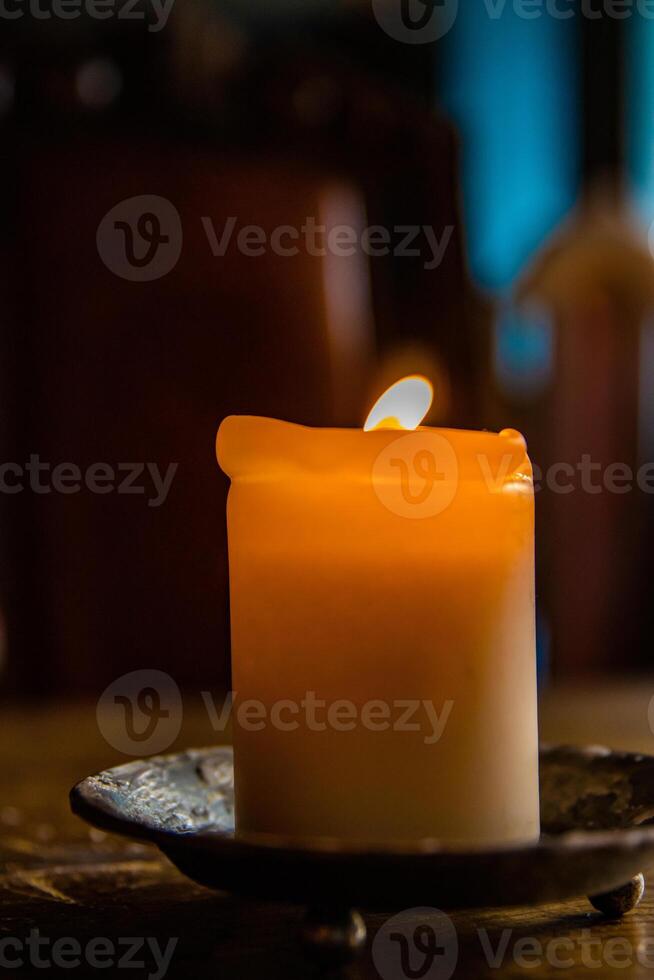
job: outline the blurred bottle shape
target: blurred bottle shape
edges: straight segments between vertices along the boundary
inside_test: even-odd
[[[648,440],[652,447],[653,386],[643,368],[654,315],[654,264],[645,242],[609,195],[596,194],[560,229],[519,283],[513,315],[519,323],[527,367],[522,391],[499,384],[515,405],[530,436],[531,456],[538,465],[537,530],[539,541],[539,597],[551,637],[553,670],[556,676],[643,667],[648,661],[641,631],[643,609],[649,605],[642,576],[649,498],[638,486],[638,469],[649,461],[643,451]],[[507,362],[499,353],[495,371]]]

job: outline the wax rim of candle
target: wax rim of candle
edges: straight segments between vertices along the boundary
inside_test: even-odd
[[[337,474],[346,478],[368,478],[380,454],[396,441],[412,439],[417,447],[423,443],[438,458],[439,452],[455,453],[458,480],[483,480],[484,474],[491,474],[496,484],[503,486],[509,483],[531,483],[532,471],[523,436],[514,429],[506,429],[499,433],[483,431],[422,427],[409,431],[380,429],[366,432],[360,429],[313,428],[279,420],[253,416],[228,416],[219,427],[216,440],[216,452],[219,465],[231,479],[277,479],[296,474]]]

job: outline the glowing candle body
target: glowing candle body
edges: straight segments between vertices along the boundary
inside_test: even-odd
[[[242,831],[377,841],[437,838],[454,845],[485,845],[535,839],[539,832],[534,614],[534,520],[531,469],[522,438],[515,431],[496,434],[422,428],[414,432],[311,429],[267,419],[231,416],[222,423],[217,444],[219,462],[232,481],[228,502],[233,684],[236,705],[249,698],[266,706],[263,723],[234,724],[237,827]]]

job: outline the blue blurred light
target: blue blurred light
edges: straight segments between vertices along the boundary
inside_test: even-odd
[[[642,16],[634,16],[628,23],[626,33],[625,80],[626,136],[626,167],[631,196],[639,216],[647,226],[654,220],[654,22]]]
[[[545,14],[530,20],[518,15],[510,2],[502,5],[469,0],[460,4],[457,19],[450,33],[440,42],[444,60],[440,101],[461,132],[462,142],[464,208],[471,268],[480,285],[499,290],[511,284],[532,253],[575,203],[579,180],[580,132],[578,114],[576,59],[577,18],[562,21]]]
[[[499,388],[506,395],[525,399],[535,397],[541,394],[549,382],[552,374],[554,359],[554,341],[552,320],[544,310],[533,308],[523,310],[505,306],[500,312],[495,324],[494,375]]]

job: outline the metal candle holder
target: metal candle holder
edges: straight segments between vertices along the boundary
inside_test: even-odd
[[[309,953],[324,963],[343,962],[365,946],[366,927],[357,909],[387,911],[423,905],[448,909],[492,906],[534,905],[587,895],[596,909],[610,917],[622,916],[639,904],[645,888],[641,871],[654,859],[654,757],[615,752],[602,748],[542,747],[540,753],[541,839],[531,844],[473,851],[451,850],[434,840],[374,846],[328,839],[296,840],[268,835],[240,835],[234,830],[233,759],[230,747],[216,747],[132,762],[84,779],[71,792],[72,810],[96,827],[152,842],[186,875],[202,885],[257,899],[300,904],[308,909],[302,938]]]

